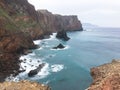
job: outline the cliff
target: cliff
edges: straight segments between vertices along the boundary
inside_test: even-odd
[[[27,0],[1,0],[0,3],[1,3],[0,5],[2,12],[0,13],[3,13],[9,17],[11,23],[12,21],[19,29],[20,30],[25,33],[29,33],[33,39],[37,39],[42,38],[43,34],[43,30],[41,30],[41,28],[38,22],[38,18],[37,14],[38,15],[36,11],[35,10],[34,6],[33,6],[30,4],[29,4]],[[8,26],[8,28],[12,28],[10,27]]]
[[[2,9],[2,11],[5,11],[8,15],[11,20],[12,21],[13,21],[16,26],[19,27],[19,28],[21,31],[26,33],[26,32],[30,34],[33,40],[34,39],[40,39],[44,38],[44,35],[49,35],[53,32],[55,32],[65,29],[63,30],[71,31],[78,30],[82,30],[82,25],[80,21],[78,20],[77,16],[72,16],[74,15],[69,16],[65,16],[52,14],[52,13],[46,10],[40,10],[36,11],[33,5],[29,4],[27,0],[1,0],[1,4],[0,5]]]
[[[38,10],[38,13],[41,27],[45,30],[49,32],[54,32],[62,30],[71,31],[77,31],[75,30],[79,31],[84,30],[82,28],[82,24],[81,23],[78,19],[77,16],[73,15],[68,16],[64,16],[56,14],[52,14],[52,13],[46,10]]]
[[[37,12],[34,7],[33,5],[29,4],[27,0],[0,0],[0,69],[0,81],[4,81],[5,77],[9,76],[11,74],[17,75],[20,71],[19,70],[19,57],[22,53],[23,55],[25,51],[29,49],[36,48],[36,47],[33,42],[33,39],[40,39],[44,38],[45,35],[49,35],[53,32],[55,32],[63,29],[68,30],[81,30],[82,28],[80,21],[77,18],[77,16],[68,16],[54,15],[51,13],[47,11],[42,10]]]
[[[17,75],[15,74],[19,73],[19,55],[24,53],[26,50],[30,49],[35,48],[35,46],[31,37],[28,33],[24,33],[22,32],[20,24],[16,23],[15,20],[15,15],[16,15],[20,16],[17,14],[20,14],[16,11],[15,7],[13,10],[12,6],[13,8],[12,4],[8,4],[10,3],[10,0],[0,0],[0,81],[4,81],[5,78],[11,74]],[[18,0],[13,1],[15,2],[13,3],[18,3],[16,2],[15,1],[17,1]],[[11,15],[12,13],[12,17]]]
[[[26,81],[24,80],[25,81],[15,82],[8,82],[0,83],[0,90],[51,90],[50,87],[47,86],[43,84],[39,84],[35,82]]]
[[[87,89],[90,90],[120,90],[120,61],[116,60],[113,60],[111,63],[105,64],[91,69],[91,74],[93,78],[93,82],[92,85]]]

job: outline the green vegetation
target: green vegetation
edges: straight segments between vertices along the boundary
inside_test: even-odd
[[[33,20],[30,18],[29,19],[25,21],[23,20],[24,16],[27,16],[23,13],[16,13],[15,15],[11,16],[9,16],[8,12],[1,8],[0,9],[0,19],[2,19],[2,23],[5,24],[3,26],[6,30],[15,31],[20,30],[24,30],[30,28],[35,28],[37,26],[37,22]],[[17,21],[15,21],[15,19],[20,19]]]
[[[18,28],[11,17],[10,17],[6,11],[1,8],[0,9],[0,19],[2,19],[3,23],[2,21],[3,25],[3,29],[4,27],[7,31],[8,30],[16,31]]]

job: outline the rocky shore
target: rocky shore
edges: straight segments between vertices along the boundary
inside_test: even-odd
[[[19,67],[20,62],[19,57],[24,54],[27,54],[28,50],[37,48],[35,44],[34,45],[33,40],[46,38],[49,35],[53,32],[55,32],[59,31],[63,29],[67,31],[69,30],[71,31],[78,30],[82,30],[82,25],[80,21],[78,20],[77,16],[70,16],[54,15],[48,11],[43,10],[39,11],[36,11],[33,5],[32,5],[26,0],[0,0],[0,82],[2,82],[4,83],[0,83],[0,90],[49,90],[51,89],[47,86],[42,85],[44,84],[39,84],[27,81],[21,81],[16,83],[14,82],[4,82],[6,77],[10,76],[11,74],[14,76],[15,76],[21,72],[23,72],[18,69],[20,69],[20,65]],[[37,72],[40,70],[38,67]]]
[[[51,88],[46,85],[42,84],[39,84],[35,82],[32,82],[24,80],[25,81],[15,82],[8,82],[0,83],[0,90],[51,90]]]
[[[50,12],[42,10],[40,11],[36,11],[33,5],[32,5],[26,0],[0,0],[0,69],[0,79],[1,83],[5,78],[11,74],[17,75],[17,74],[22,71],[19,71],[20,66],[19,65],[20,61],[19,60],[19,56],[23,54],[27,54],[27,50],[36,48],[36,45],[34,45],[33,40],[38,39],[42,39],[48,36],[45,35],[50,35],[51,33],[55,31],[56,32],[62,29],[62,28],[72,30],[76,29],[77,30],[82,30],[82,25],[78,19],[77,20],[77,16],[63,16],[59,15],[59,18],[57,18],[58,16],[52,14],[52,12],[50,15]],[[62,23],[66,23],[66,19],[68,23],[63,25],[62,24]],[[68,28],[65,27],[68,26]],[[61,20],[62,18],[62,22]]]
[[[91,69],[91,75],[93,78],[93,82],[87,90],[120,90],[120,61],[118,60],[113,60],[111,63],[105,64]]]

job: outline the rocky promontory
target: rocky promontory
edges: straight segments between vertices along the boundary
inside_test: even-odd
[[[93,78],[93,82],[87,90],[120,90],[120,61],[118,60],[113,60],[111,63],[105,64],[91,69],[91,74]]]
[[[79,21],[76,15],[65,15],[53,14],[47,10],[39,10],[37,11],[38,13],[38,17],[40,21],[40,24],[43,29],[47,31],[45,32],[54,32],[63,30],[68,31],[82,31],[83,30],[81,22]]]
[[[51,90],[51,88],[43,84],[39,84],[35,82],[32,82],[24,80],[25,81],[15,82],[8,82],[0,83],[0,90]]]

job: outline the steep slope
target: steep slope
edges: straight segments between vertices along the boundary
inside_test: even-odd
[[[50,32],[54,32],[62,30],[71,31],[79,30],[78,31],[84,30],[82,28],[82,24],[81,23],[78,19],[77,16],[73,15],[69,16],[64,16],[56,14],[52,14],[52,13],[46,10],[38,10],[39,18],[41,27],[47,31]]]
[[[13,18],[12,18],[10,14],[9,16],[9,11],[12,9],[7,7],[9,7],[9,6],[8,2],[5,0],[0,0],[0,81],[4,81],[5,77],[9,76],[9,75],[14,73],[14,75],[18,73],[19,73],[19,60],[18,62],[19,56],[20,54],[25,53],[23,52],[29,49],[34,48],[35,48],[35,46],[30,35],[28,33],[24,33],[21,31],[19,26],[15,23]]]
[[[51,13],[47,11],[42,10],[37,12],[34,7],[33,5],[29,4],[27,0],[0,0],[0,69],[1,67],[0,74],[0,81],[3,81],[5,78],[6,77],[13,73],[15,73],[15,76],[18,72],[19,74],[19,55],[23,54],[26,50],[33,48],[36,48],[33,42],[33,39],[40,39],[44,38],[45,35],[49,35],[53,32],[55,32],[61,30],[82,30],[82,26],[80,22],[77,18],[77,16],[68,16],[54,15]]]

